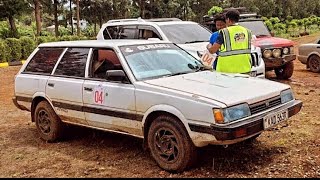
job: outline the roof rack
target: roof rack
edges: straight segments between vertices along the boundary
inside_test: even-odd
[[[157,18],[147,19],[143,19],[140,17],[138,18],[123,19],[119,19],[109,20],[107,23],[125,22],[131,22],[135,21],[142,22],[160,22],[175,21],[182,21],[181,19],[177,18]]]
[[[160,22],[175,21],[183,21],[181,19],[177,18],[153,18],[151,19],[144,19],[145,21],[154,22]]]
[[[240,14],[240,19],[244,19],[253,18],[258,19],[262,17],[263,16],[256,14],[258,13],[250,13],[246,14]]]
[[[116,19],[107,21],[107,23],[111,23],[122,22],[129,22],[134,21],[145,22],[142,18],[138,17],[140,18],[136,18],[124,19]]]

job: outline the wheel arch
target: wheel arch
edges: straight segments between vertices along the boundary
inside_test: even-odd
[[[190,138],[190,133],[191,131],[188,125],[187,120],[184,116],[177,108],[167,105],[157,105],[148,109],[145,114],[142,121],[142,127],[144,139],[144,144],[146,148],[147,138],[147,136],[151,125],[157,117],[161,115],[166,115],[174,117],[177,121],[177,122],[182,124],[184,127],[186,131]]]
[[[47,101],[55,112],[56,113],[57,113],[48,97],[47,97],[42,93],[37,93],[33,96],[31,106],[31,118],[32,122],[35,122],[34,115],[35,109],[39,103],[43,101]]]
[[[307,68],[309,68],[309,61],[312,56],[318,56],[316,57],[320,58],[320,54],[316,52],[312,52],[312,53],[308,55],[308,56],[306,64]]]

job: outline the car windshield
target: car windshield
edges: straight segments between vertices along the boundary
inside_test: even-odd
[[[198,24],[172,24],[170,25],[161,25],[160,27],[169,40],[170,41],[177,44],[195,43],[198,42],[208,42],[210,38],[211,34],[212,33],[205,28]]]
[[[263,22],[264,21],[249,21],[245,22],[239,22],[239,25],[241,25],[251,30],[253,34],[257,36],[257,37],[262,36],[271,36],[270,32],[269,31]]]
[[[151,79],[184,74],[198,71],[202,68],[202,64],[196,59],[185,51],[173,44],[148,44],[142,45],[121,46],[120,49],[136,79],[141,80]]]

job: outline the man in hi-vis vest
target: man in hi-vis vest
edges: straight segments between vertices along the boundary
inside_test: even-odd
[[[220,72],[235,73],[249,73],[251,70],[251,31],[246,28],[239,25],[236,23],[239,21],[240,15],[239,11],[233,9],[228,11],[225,15],[227,28],[221,29],[217,39],[215,43],[211,46],[207,47],[210,53],[215,53],[219,50],[219,55],[217,63],[216,71]]]

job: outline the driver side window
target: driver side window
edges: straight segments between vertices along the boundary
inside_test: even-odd
[[[118,57],[115,52],[111,49],[94,49],[93,52],[91,67],[90,76],[91,78],[107,80],[108,81],[122,81],[115,77],[109,77],[107,74],[108,71],[113,70],[123,70],[122,66]]]

